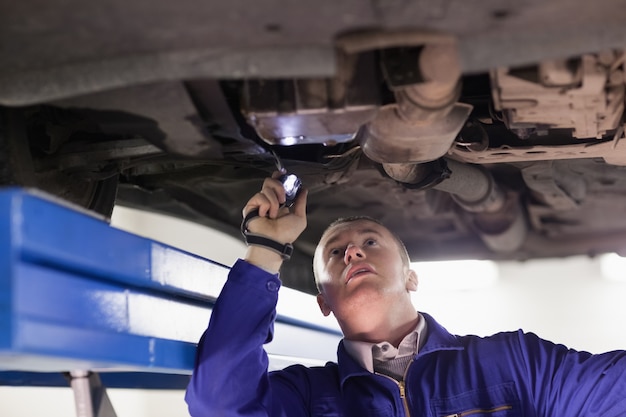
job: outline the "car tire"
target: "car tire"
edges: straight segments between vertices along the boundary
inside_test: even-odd
[[[111,216],[115,202],[119,179],[118,173],[99,180],[83,178],[78,174],[69,174],[61,170],[49,169],[43,171],[36,169],[37,164],[52,156],[48,155],[33,156],[32,144],[34,139],[28,132],[27,125],[27,117],[28,109],[0,108],[0,187],[13,186],[38,189],[101,215],[108,221]]]

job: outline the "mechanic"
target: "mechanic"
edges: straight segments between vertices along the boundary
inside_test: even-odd
[[[262,346],[272,340],[275,310],[280,284],[278,273],[284,257],[274,249],[262,244],[249,245],[245,258],[236,262],[216,303],[208,327],[199,343],[195,368],[186,393],[190,414],[195,417],[234,416],[466,416],[470,417],[541,416],[626,416],[626,351],[618,351],[594,355],[567,349],[522,331],[501,333],[486,338],[451,335],[428,314],[417,312],[411,303],[410,292],[417,289],[417,274],[409,268],[409,259],[403,244],[383,225],[371,219],[358,217],[336,221],[324,232],[315,253],[313,267],[319,291],[317,300],[323,315],[335,315],[344,335],[338,349],[338,360],[323,367],[292,366],[279,371],[268,372],[268,358]],[[286,198],[281,183],[269,177],[244,208],[244,217],[257,208],[260,215],[246,223],[250,233],[263,236],[281,245],[295,241],[306,226],[306,190],[302,192],[291,209],[279,206]]]

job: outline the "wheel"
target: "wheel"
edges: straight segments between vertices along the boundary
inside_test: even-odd
[[[58,161],[59,150],[72,142],[72,127],[76,125],[76,121],[67,121],[67,114],[55,109],[42,107],[20,109],[10,108],[0,108],[0,186],[19,186],[39,189],[104,216],[108,220],[112,214],[118,186],[118,172],[112,172],[108,174],[99,173],[98,177],[90,176],[78,170],[68,171],[59,166]]]

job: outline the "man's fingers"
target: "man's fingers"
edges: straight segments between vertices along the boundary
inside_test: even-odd
[[[275,218],[278,214],[278,210],[282,201],[284,203],[284,190],[281,183],[273,179],[266,178],[264,182],[261,191],[255,194],[247,203],[244,208],[243,213],[244,217],[251,210],[257,208],[259,209],[259,214],[263,217],[270,216],[268,217]]]
[[[265,196],[260,193],[257,193],[250,199],[244,207],[242,211],[243,217],[247,216],[253,209],[258,209],[259,215],[265,217],[269,208],[270,204]]]
[[[269,218],[275,219],[279,215],[279,211],[280,207],[285,201],[285,192],[283,186],[281,182],[273,178],[266,178],[264,181],[261,192],[267,198],[270,203],[267,214]]]
[[[279,205],[285,202],[285,191],[282,183],[275,179],[266,178],[263,184],[261,192],[267,196],[270,201],[275,202]],[[277,213],[277,209],[275,214]]]
[[[293,210],[294,214],[299,217],[306,219],[306,207],[308,192],[307,188],[302,188],[299,193],[294,203]]]
[[[294,205],[290,208],[280,204],[285,202],[285,192],[282,183],[274,179],[266,179],[263,184],[261,191],[255,194],[247,203],[243,210],[243,217],[247,216],[252,210],[258,209],[260,218],[250,221],[249,225],[252,232],[262,235],[279,242],[294,242],[306,226],[306,206],[308,190],[302,188],[294,203]]]
[[[269,188],[265,188],[264,190],[257,193],[253,196],[249,200],[244,207],[243,212],[244,218],[252,209],[258,209],[260,217],[265,217],[269,215],[271,210],[273,206],[277,208],[274,211],[274,218],[276,212],[279,205],[278,200],[273,191]]]
[[[263,217],[276,218],[278,212],[279,204],[277,199],[275,195],[270,192],[264,191],[260,193],[264,197],[267,204],[263,206],[263,214],[260,213]]]

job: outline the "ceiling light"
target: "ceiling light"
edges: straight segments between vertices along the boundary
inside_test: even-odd
[[[424,290],[445,291],[463,291],[480,289],[489,287],[493,285],[497,282],[499,274],[497,265],[492,261],[470,260],[456,260],[454,261],[416,262],[411,264],[412,269],[417,273],[420,288]]]
[[[618,255],[614,253],[606,254],[600,257],[600,266],[603,279],[604,278],[607,280],[617,282],[626,282],[626,258]]]

